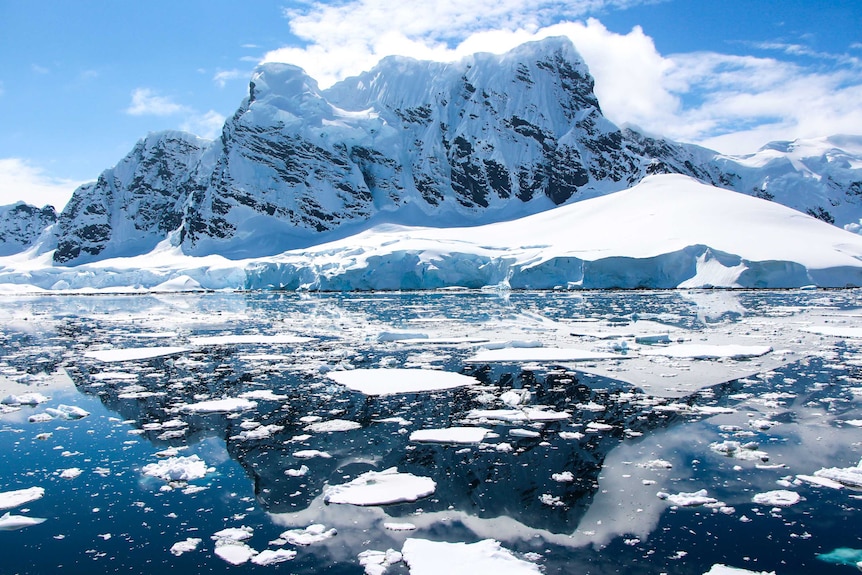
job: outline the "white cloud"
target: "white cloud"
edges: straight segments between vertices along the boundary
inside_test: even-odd
[[[229,81],[240,79],[248,79],[252,74],[248,71],[236,69],[229,70],[220,70],[213,76],[213,80],[220,88],[224,88]]]
[[[213,110],[201,114],[196,113],[189,116],[180,126],[181,130],[193,133],[201,137],[209,139],[214,139],[220,135],[226,118],[222,115]]]
[[[777,57],[740,56],[711,52],[665,55],[658,52],[651,38],[637,26],[625,35],[611,32],[597,20],[575,21],[600,10],[642,4],[647,0],[440,0],[409,4],[392,0],[350,0],[329,5],[314,1],[285,11],[292,33],[306,42],[306,47],[287,47],[267,53],[263,60],[287,62],[301,66],[324,87],[369,68],[385,56],[393,54],[448,62],[478,51],[501,53],[527,41],[554,35],[569,36],[587,63],[596,81],[596,92],[605,114],[616,123],[633,123],[648,131],[717,148],[725,153],[751,152],[770,140],[820,136],[838,132],[862,134],[862,111],[858,104],[862,87],[862,63],[850,55],[815,52],[803,44],[763,43],[755,47],[774,51]]]
[[[173,102],[170,98],[158,95],[152,90],[148,88],[136,88],[131,95],[131,103],[125,111],[130,115],[145,115],[168,116],[189,111],[186,107],[177,103]]]
[[[0,158],[0,205],[6,205],[21,201],[40,207],[47,204],[52,205],[59,211],[65,206],[75,189],[84,182],[55,178],[46,174],[43,169],[19,158]]]

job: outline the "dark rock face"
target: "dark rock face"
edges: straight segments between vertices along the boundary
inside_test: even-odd
[[[58,218],[52,205],[39,208],[21,202],[7,206],[0,206],[0,256],[6,256],[21,252],[32,247],[47,227],[53,225]]]

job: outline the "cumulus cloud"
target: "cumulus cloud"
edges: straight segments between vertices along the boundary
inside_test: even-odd
[[[649,35],[638,26],[624,34],[609,31],[598,19],[584,17],[609,9],[623,9],[647,0],[471,0],[439,0],[420,3],[403,3],[392,0],[350,0],[335,4],[311,2],[284,11],[292,33],[305,42],[304,46],[290,46],[267,53],[263,61],[289,62],[301,66],[324,87],[369,68],[385,56],[393,54],[449,62],[479,51],[502,53],[524,42],[557,35],[568,36],[586,61],[596,81],[596,92],[605,114],[617,124],[630,123],[657,134],[713,147],[727,153],[751,152],[770,140],[820,136],[840,132],[862,133],[862,113],[858,105],[862,88],[862,63],[852,55],[817,52],[797,43],[764,42],[752,48],[774,52],[774,57],[742,56],[712,52],[661,55]]]
[[[136,88],[131,95],[131,102],[128,108],[125,110],[127,114],[135,116],[145,115],[168,116],[188,111],[186,107],[175,102],[167,97],[159,95],[149,88]]]
[[[21,201],[40,207],[50,204],[60,211],[65,206],[75,189],[84,182],[55,178],[47,175],[43,169],[21,158],[0,158],[0,205],[6,205]]]

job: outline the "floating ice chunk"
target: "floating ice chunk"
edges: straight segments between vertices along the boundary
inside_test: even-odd
[[[359,369],[348,371],[336,371],[328,373],[328,377],[340,384],[366,395],[382,395],[412,393],[450,389],[472,385],[480,383],[473,377],[458,373],[424,369],[381,369]]]
[[[840,468],[824,468],[814,472],[814,476],[831,480],[839,483],[845,486],[857,489],[862,489],[862,460],[859,465],[854,467]]]
[[[538,432],[521,428],[517,428],[508,430],[508,434],[514,437],[527,438],[533,439],[542,437],[540,436],[542,435]]]
[[[0,400],[0,403],[7,405],[14,406],[26,405],[33,406],[49,401],[49,398],[42,394],[37,392],[32,392],[19,395],[9,395]]]
[[[28,416],[28,421],[31,423],[42,423],[54,420],[54,418],[51,414],[47,413],[40,413],[36,414]]]
[[[431,478],[418,476],[408,473],[399,473],[397,468],[393,467],[380,472],[370,471],[345,484],[324,487],[324,501],[331,503],[348,504],[365,506],[380,505],[402,502],[411,502],[432,494],[436,488],[436,484]]]
[[[215,555],[229,563],[235,565],[239,565],[247,562],[258,553],[246,544],[241,542],[226,542],[216,541]]]
[[[288,469],[284,472],[286,476],[293,477],[301,477],[306,475],[309,471],[309,467],[305,465],[301,465],[301,467],[297,469]]]
[[[817,559],[829,563],[841,565],[855,566],[858,567],[861,562],[862,564],[862,550],[844,547],[840,548],[837,548],[828,553],[816,555]]]
[[[293,453],[293,457],[300,459],[310,459],[318,457],[324,459],[328,459],[332,457],[329,453],[323,451],[315,450],[301,450]]]
[[[846,486],[836,481],[823,477],[800,474],[796,476],[797,480],[805,482],[814,485],[835,489],[842,489]]]
[[[402,561],[403,557],[401,553],[392,549],[389,549],[385,552],[373,550],[369,550],[359,553],[358,558],[360,565],[364,567],[366,575],[381,575],[386,572],[387,568]]]
[[[306,546],[321,542],[333,537],[337,534],[337,530],[333,528],[327,529],[325,525],[319,524],[313,524],[303,529],[292,529],[284,532],[279,536],[294,545]]]
[[[592,412],[597,413],[606,411],[606,406],[591,401],[585,404],[577,404],[575,407],[580,410]]]
[[[763,356],[773,351],[772,346],[748,346],[731,344],[725,345],[690,344],[676,344],[665,347],[644,349],[640,351],[641,355],[659,356],[694,359],[742,359]]]
[[[11,509],[39,499],[43,497],[45,490],[41,487],[32,487],[29,488],[3,492],[0,492],[0,509]]]
[[[741,568],[729,567],[722,564],[714,564],[708,572],[704,573],[704,575],[776,575],[776,571],[765,572],[767,571],[753,571]]]
[[[436,443],[472,444],[481,442],[491,430],[483,427],[463,427],[452,427],[446,428],[417,430],[411,433],[409,439],[414,442]]]
[[[718,503],[715,498],[709,497],[706,489],[702,489],[698,491],[689,493],[681,492],[677,494],[671,494],[664,492],[660,492],[656,495],[661,499],[667,500],[672,504],[677,506],[686,507],[697,506]]]
[[[146,465],[142,468],[143,474],[159,478],[165,481],[188,481],[205,477],[206,473],[215,472],[214,468],[210,467],[197,455],[186,456],[170,457],[159,462]]]
[[[293,344],[304,343],[314,341],[315,338],[284,334],[267,335],[261,334],[229,334],[231,335],[190,337],[189,342],[193,346],[224,345],[263,344]]]
[[[189,413],[205,413],[228,412],[237,412],[257,408],[257,402],[246,399],[238,398],[223,398],[225,399],[203,401],[197,403],[184,405],[179,410]]]
[[[530,390],[521,389],[519,390],[510,390],[505,392],[500,396],[500,400],[505,404],[511,407],[515,407],[519,405],[529,403],[531,396]]]
[[[293,550],[279,549],[273,550],[267,549],[252,557],[251,562],[257,565],[266,566],[275,564],[291,560],[297,556],[297,552]]]
[[[386,331],[380,333],[377,337],[377,342],[388,342],[408,340],[428,339],[428,334],[421,332],[393,331]]]
[[[862,327],[830,326],[810,326],[800,328],[800,331],[821,335],[825,335],[846,338],[862,338]]]
[[[469,419],[491,420],[509,422],[532,422],[565,420],[571,418],[570,414],[563,412],[559,412],[537,408],[526,408],[522,409],[499,409],[485,410],[477,409],[471,410],[464,416]]]
[[[170,549],[170,551],[174,556],[179,556],[187,552],[195,551],[202,541],[200,538],[187,538],[186,540],[174,543]]]
[[[420,539],[407,538],[402,549],[403,559],[408,564],[411,575],[438,575],[442,573],[449,575],[475,575],[479,573],[492,573],[496,575],[537,575],[542,573],[537,565],[518,558],[509,550],[502,547],[498,541],[490,539],[483,540],[472,544],[439,542]]]
[[[20,515],[11,515],[8,511],[0,519],[0,531],[10,531],[22,529],[31,526],[43,523],[47,519],[43,518],[28,517]]]
[[[306,432],[307,431],[322,433],[327,432],[344,432],[359,429],[362,427],[360,423],[353,421],[338,419],[333,420],[316,422],[305,427]]]
[[[471,363],[521,362],[544,361],[585,361],[611,359],[623,359],[631,356],[613,353],[575,348],[548,348],[544,347],[530,348],[519,348],[487,349],[481,350],[472,356],[467,358],[464,362]]]
[[[182,354],[191,351],[187,348],[170,346],[154,347],[134,348],[114,349],[85,352],[84,356],[106,363],[149,359]]]
[[[95,380],[129,380],[129,381],[138,379],[138,375],[130,373],[122,372],[109,371],[107,372],[101,372],[93,374],[90,377]]]
[[[384,522],[384,528],[388,530],[395,531],[408,531],[417,529],[417,526],[415,524],[407,522]]]
[[[723,441],[710,444],[710,449],[716,452],[732,458],[749,461],[767,461],[769,457],[767,453],[757,449],[758,445],[754,443],[741,444],[736,441]]]
[[[289,399],[289,396],[276,394],[271,389],[262,389],[260,390],[254,390],[241,393],[238,397],[244,399],[259,400],[280,401]]]
[[[80,468],[75,467],[69,468],[64,470],[60,472],[59,477],[65,479],[74,479],[81,475],[83,471]]]
[[[637,464],[640,467],[651,469],[671,469],[673,466],[671,462],[665,460],[659,459],[649,460],[649,461]]]
[[[752,501],[757,504],[768,505],[774,507],[789,507],[799,502],[801,497],[797,492],[786,490],[775,490],[754,495]]]
[[[54,408],[47,408],[46,412],[52,416],[70,420],[80,419],[90,415],[90,413],[80,407],[61,404]]]
[[[573,482],[575,478],[573,473],[569,471],[565,471],[560,473],[555,473],[551,475],[552,480],[563,483]]]
[[[231,541],[235,542],[248,540],[252,537],[254,532],[253,528],[245,526],[243,526],[236,528],[225,528],[213,534],[210,538],[216,541]]]
[[[268,438],[285,428],[283,426],[274,424],[268,425],[260,425],[254,428],[245,430],[230,438],[232,439],[244,441],[253,440],[260,440]]]
[[[590,421],[586,426],[585,430],[588,432],[593,432],[608,431],[612,430],[615,426],[601,422]]]
[[[539,496],[540,502],[545,505],[552,507],[560,507],[565,505],[558,496],[554,496],[550,494],[543,494]]]

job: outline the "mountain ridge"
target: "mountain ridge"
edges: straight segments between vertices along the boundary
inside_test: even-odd
[[[782,203],[831,223],[853,227],[862,219],[862,158],[851,135],[843,138],[855,149],[845,153],[826,138],[811,144],[770,143],[757,153],[739,158],[617,127],[602,115],[589,71],[568,38],[554,38],[522,45],[503,55],[479,53],[454,63],[423,62],[402,57],[388,57],[369,71],[344,80],[323,91],[301,68],[288,64],[264,64],[251,77],[248,96],[225,123],[221,137],[211,142],[178,131],[149,134],[123,159],[94,182],[80,186],[53,226],[56,265],[72,265],[147,253],[162,241],[172,241],[189,255],[221,254],[234,259],[271,255],[352,234],[381,222],[466,226],[518,218],[566,204],[629,188],[650,174],[681,173],[710,184]],[[31,234],[13,245],[26,249],[39,239]]]

